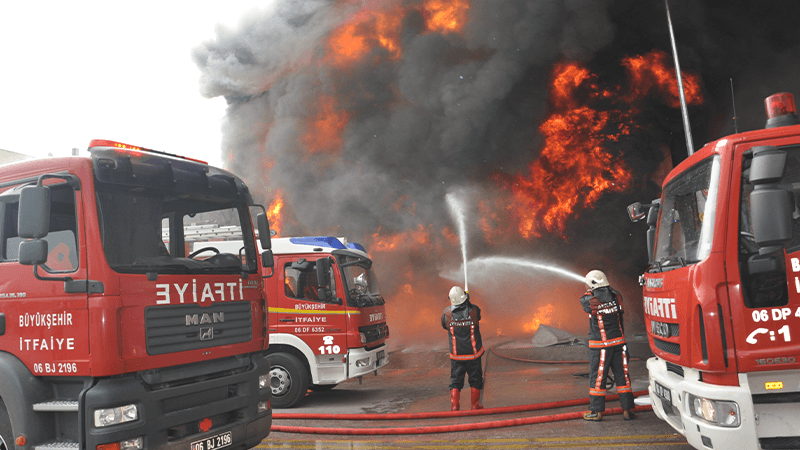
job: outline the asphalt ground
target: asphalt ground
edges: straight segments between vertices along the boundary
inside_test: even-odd
[[[691,449],[685,439],[649,410],[638,412],[634,420],[625,421],[620,413],[604,415],[602,422],[588,422],[579,418],[541,423],[429,434],[349,435],[333,434],[335,429],[357,429],[359,433],[375,433],[377,428],[394,433],[393,429],[419,428],[492,422],[504,424],[529,421],[531,417],[552,415],[580,417],[580,413],[588,409],[588,361],[588,348],[580,345],[562,345],[536,349],[523,342],[488,342],[483,360],[485,383],[483,402],[484,408],[491,408],[585,399],[587,404],[535,411],[488,415],[402,420],[332,420],[280,419],[280,413],[333,414],[380,414],[449,411],[449,359],[446,351],[390,351],[390,363],[376,375],[348,381],[327,392],[310,392],[299,406],[291,409],[276,409],[273,427],[309,427],[313,433],[273,431],[257,448],[270,449],[526,449],[568,448],[573,449],[615,448],[646,449],[667,448],[683,450]],[[648,383],[645,359],[652,355],[645,342],[629,342],[631,354],[630,373],[634,392],[647,390]],[[461,410],[470,410],[469,389],[466,385],[461,395]],[[607,411],[619,410],[619,401],[609,401],[606,405]],[[574,361],[578,363],[553,363],[558,361]],[[607,394],[617,393],[613,387]]]

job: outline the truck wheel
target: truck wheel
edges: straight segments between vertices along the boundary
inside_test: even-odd
[[[10,419],[4,404],[0,399],[0,450],[15,450],[16,447],[14,443],[14,439],[11,427]]]
[[[309,375],[306,370],[304,365],[296,356],[286,353],[276,353],[269,356],[271,364],[270,379],[272,394],[272,406],[276,408],[290,408],[294,406],[303,399],[307,391],[309,383]]]

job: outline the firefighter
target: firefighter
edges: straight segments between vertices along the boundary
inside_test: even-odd
[[[483,386],[483,379],[481,363],[481,357],[484,352],[479,326],[481,312],[478,306],[471,304],[468,293],[458,286],[453,286],[448,295],[451,305],[444,310],[441,320],[442,327],[449,332],[449,348],[451,363],[451,374],[449,387],[451,394],[451,411],[459,411],[460,391],[464,386],[464,376],[467,375],[471,391],[471,409],[484,409],[480,402],[480,397]]]
[[[590,324],[589,346],[590,350],[590,410],[584,414],[583,419],[590,421],[601,421],[605,405],[606,383],[609,370],[613,371],[625,420],[633,420],[634,401],[628,369],[629,354],[624,334],[622,297],[619,292],[610,287],[606,276],[602,271],[592,270],[584,278],[588,290],[579,300],[585,312],[589,314]]]

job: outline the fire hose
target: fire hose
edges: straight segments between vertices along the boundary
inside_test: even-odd
[[[583,417],[583,411],[486,422],[418,427],[380,428],[327,428],[296,426],[273,425],[271,430],[278,432],[312,434],[349,435],[390,435],[413,434],[428,434],[489,429],[577,419]],[[580,405],[589,403],[588,398],[571,400],[505,407],[489,408],[481,410],[413,413],[373,414],[319,414],[279,413],[273,414],[273,419],[352,420],[395,420],[436,418],[470,416],[500,414],[557,408]],[[605,411],[604,415],[622,414],[622,408],[613,408]],[[633,411],[646,411],[652,409],[650,405],[636,406]],[[607,401],[618,399],[618,395],[609,395]],[[648,391],[637,391],[634,396],[644,395]]]
[[[344,435],[394,435],[417,434],[427,434],[490,429],[578,419],[583,417],[583,411],[574,412],[524,418],[485,422],[420,427],[378,428],[365,429],[361,428],[325,428],[292,426],[272,425],[272,431],[277,432],[315,434]],[[622,408],[606,409],[604,415],[622,414]],[[648,405],[643,406],[636,406],[633,410],[638,412],[653,409]]]
[[[490,429],[578,419],[583,417],[583,411],[572,412],[495,421],[419,427],[374,428],[343,428],[272,425],[272,431],[278,432],[308,434],[349,435],[383,435],[428,434]],[[448,411],[413,413],[366,414],[279,413],[273,413],[273,419],[278,420],[285,419],[318,420],[404,420],[459,417],[515,413],[584,405],[590,403],[588,398],[575,399],[533,404],[460,411]],[[546,361],[532,360],[510,357],[499,353],[492,347],[491,352],[500,357],[523,362],[549,364],[563,364],[588,363],[588,361]],[[604,415],[622,414],[622,408],[613,408],[605,410]],[[645,411],[653,409],[650,405],[635,406],[634,411]],[[620,396],[615,394],[606,396],[607,401],[617,400]],[[635,397],[648,394],[648,391],[639,391],[632,393]],[[483,372],[488,371],[488,356]]]

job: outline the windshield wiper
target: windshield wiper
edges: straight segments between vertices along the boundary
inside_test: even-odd
[[[662,259],[659,263],[660,266],[667,266],[671,265],[675,263],[680,263],[682,268],[687,266],[686,261],[683,257],[679,256],[673,256],[673,257]]]
[[[661,261],[653,261],[650,266],[650,270],[651,269],[655,268],[656,270],[653,271],[657,272],[663,272],[663,267],[662,269]]]

